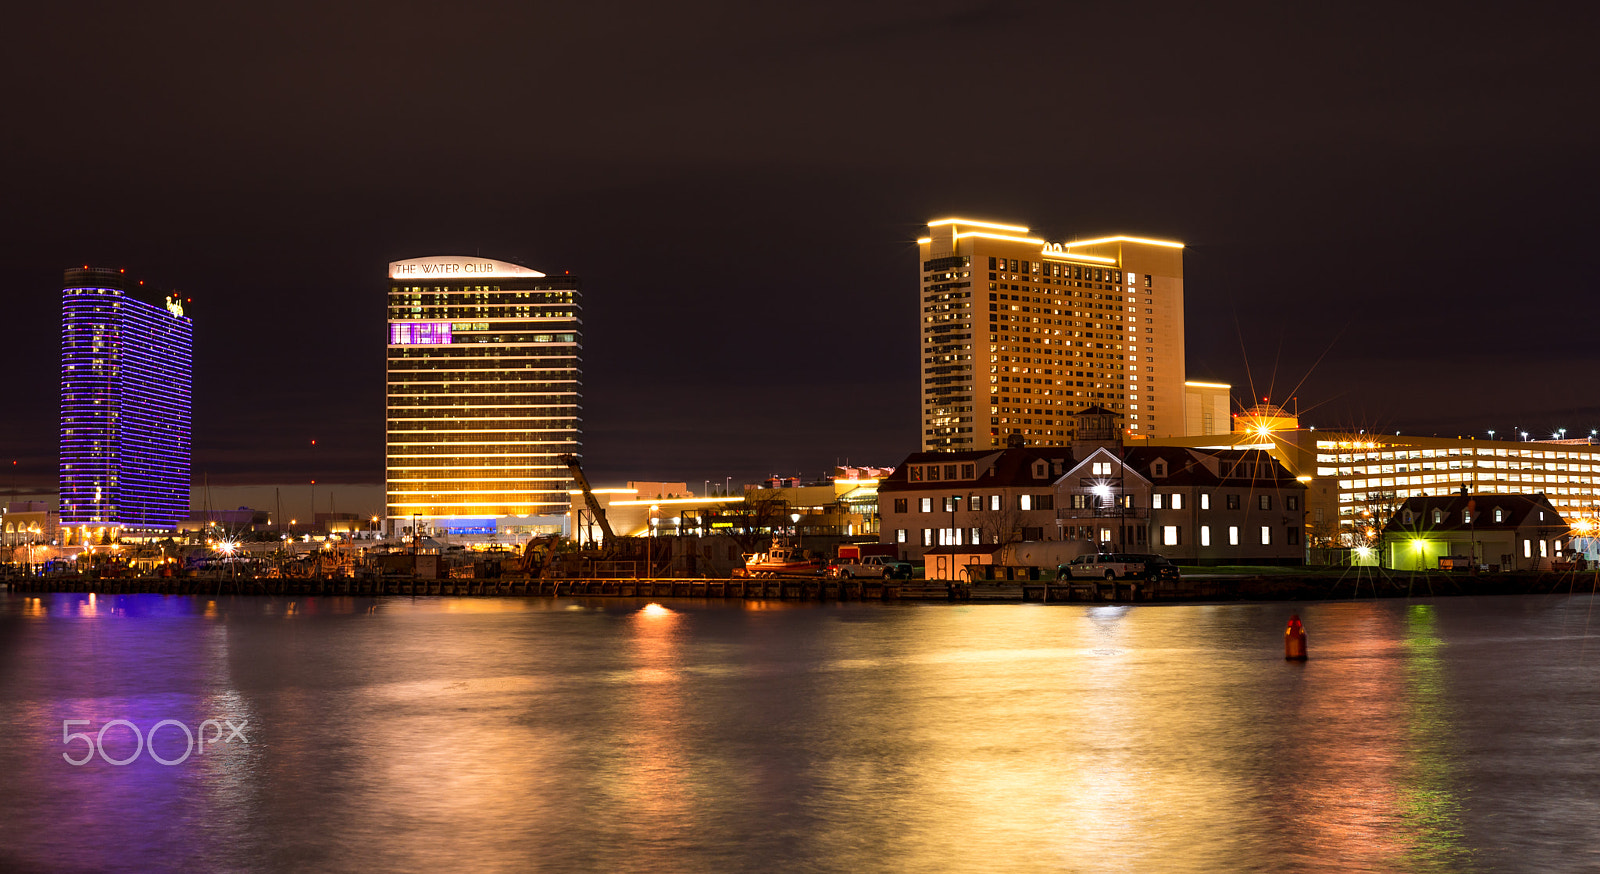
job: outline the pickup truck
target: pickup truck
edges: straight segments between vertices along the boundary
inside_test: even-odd
[[[872,555],[856,560],[844,560],[833,568],[833,575],[842,579],[865,578],[909,578],[911,574],[911,564],[889,556]]]
[[[1102,554],[1098,555],[1082,555],[1075,558],[1069,563],[1058,566],[1057,579],[1076,578],[1115,579],[1140,578],[1145,576],[1146,556],[1131,554]]]

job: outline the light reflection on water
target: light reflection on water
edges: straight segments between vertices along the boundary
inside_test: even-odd
[[[0,869],[102,870],[1003,871],[1570,871],[1599,866],[1600,698],[1591,598],[1559,597],[1176,607],[798,605],[500,599],[224,599],[0,595]],[[224,715],[250,723],[249,739],[166,768],[144,756],[127,766],[63,763],[62,719],[198,723]],[[1282,623],[1297,609],[1311,634],[1308,663],[1282,660]],[[170,759],[184,750],[171,731],[159,748]],[[134,752],[108,735],[113,757]]]

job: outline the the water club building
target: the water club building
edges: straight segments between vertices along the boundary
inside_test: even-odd
[[[437,256],[393,262],[389,268],[386,413],[386,511],[392,531],[407,531],[415,522],[434,532],[474,539],[504,539],[559,530],[569,506],[570,474],[558,455],[578,452],[581,432],[581,293],[577,277],[549,276],[518,264],[479,257]]]

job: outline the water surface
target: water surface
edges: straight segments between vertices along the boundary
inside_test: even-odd
[[[522,599],[197,598],[0,595],[0,869],[320,871],[1570,871],[1600,868],[1600,640],[1592,596],[1565,596],[1230,606],[908,605]],[[118,718],[146,733],[159,721],[244,723],[246,738],[188,754],[178,726],[161,728],[152,751],[77,765],[86,742],[63,743],[63,720],[91,734]],[[1284,662],[1281,629],[1296,609],[1310,632],[1310,661]],[[109,759],[136,753],[132,732],[115,725],[104,736]]]

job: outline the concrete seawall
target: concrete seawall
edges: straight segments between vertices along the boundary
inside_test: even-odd
[[[167,595],[532,597],[590,597],[826,601],[912,601],[1086,603],[1171,603],[1245,601],[1289,601],[1432,596],[1466,596],[1600,592],[1600,572],[1474,575],[1439,573],[1375,573],[1365,570],[1360,573],[1230,576],[1198,575],[1172,582],[1118,581],[1027,581],[967,584],[938,581],[856,581],[815,578],[546,580],[523,578],[433,580],[401,577],[227,579],[206,577],[93,579],[75,576],[13,577],[0,581],[0,587],[14,593],[162,594]]]

